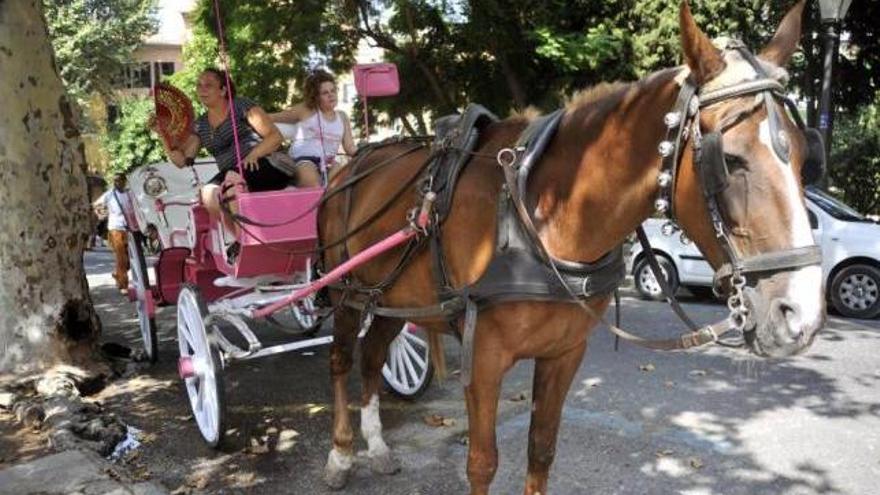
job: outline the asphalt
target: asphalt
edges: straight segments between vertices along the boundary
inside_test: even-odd
[[[847,320],[833,316],[808,353],[784,360],[763,361],[721,348],[682,353],[656,353],[623,344],[615,353],[613,339],[605,330],[596,332],[567,399],[551,479],[550,494],[873,494],[880,475],[880,321]],[[219,451],[202,443],[175,373],[176,344],[173,306],[159,309],[160,361],[155,366],[113,383],[96,398],[141,432],[142,445],[124,461],[110,466],[139,481],[147,481],[175,493],[231,494],[328,493],[320,478],[330,443],[331,401],[326,347],[233,365],[225,371],[227,441]],[[411,402],[383,394],[381,407],[385,438],[401,462],[401,472],[393,476],[373,475],[360,457],[344,494],[448,494],[468,492],[465,472],[467,419],[460,387],[454,378],[433,383],[422,398]],[[522,361],[505,378],[497,425],[500,462],[492,493],[521,493],[525,471],[532,365]],[[92,295],[104,322],[104,339],[137,347],[139,338],[133,307],[112,289],[107,252],[86,253]],[[676,335],[681,328],[669,309],[660,303],[641,301],[626,292],[622,305],[624,326],[655,337]],[[696,320],[707,322],[724,315],[724,306],[685,297],[685,306]],[[266,344],[291,340],[263,326],[256,331]],[[450,339],[445,347],[451,370],[458,367],[457,344]],[[423,418],[435,414],[448,419],[446,427],[429,426]],[[358,377],[350,381],[351,396],[357,397]]]

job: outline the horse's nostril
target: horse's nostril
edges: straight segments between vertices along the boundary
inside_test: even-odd
[[[776,308],[781,319],[785,324],[786,329],[790,338],[795,339],[800,338],[804,331],[800,308],[797,304],[785,299],[779,300]]]

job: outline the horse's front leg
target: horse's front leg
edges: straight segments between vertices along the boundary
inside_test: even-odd
[[[404,325],[402,321],[376,317],[362,344],[362,357],[361,362],[362,382],[361,433],[368,446],[367,454],[373,471],[383,474],[393,474],[399,471],[399,465],[382,437],[382,426],[380,418],[379,397],[379,390],[382,385],[381,370],[387,358],[389,346]]]
[[[582,360],[586,347],[586,342],[582,342],[558,357],[536,359],[533,383],[533,399],[528,448],[528,471],[524,493],[528,495],[546,494],[549,471],[554,459],[558,431],[564,402],[574,376]]]
[[[353,436],[348,409],[347,382],[349,372],[352,366],[354,349],[357,338],[359,319],[358,313],[348,308],[342,307],[336,313],[334,317],[334,339],[330,352],[330,366],[334,405],[333,410],[334,417],[332,438],[333,447],[329,454],[324,475],[325,481],[330,488],[339,489],[345,486],[352,467],[354,458],[353,445]]]
[[[487,330],[478,326],[474,343],[471,382],[465,389],[465,396],[467,404],[469,429],[469,448],[467,470],[472,495],[485,495],[489,493],[489,487],[496,473],[498,462],[498,455],[496,443],[496,416],[501,384],[504,374],[513,364],[513,358]]]

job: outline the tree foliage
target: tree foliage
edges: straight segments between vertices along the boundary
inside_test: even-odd
[[[857,114],[843,116],[836,125],[832,139],[833,143],[829,171],[831,181],[841,199],[862,213],[880,214],[880,94],[878,94],[873,104],[864,106]]]
[[[241,90],[271,108],[291,102],[288,80],[301,81],[317,58],[323,57],[331,70],[344,71],[353,64],[353,54],[360,41],[384,49],[386,58],[398,64],[403,83],[401,95],[377,104],[394,117],[454,111],[470,101],[478,101],[501,114],[531,105],[547,109],[558,105],[566,94],[598,82],[639,77],[657,69],[679,64],[678,2],[662,0],[615,0],[592,2],[585,0],[511,1],[489,0],[313,0],[303,1],[221,0],[221,13],[226,31],[231,67]],[[698,22],[710,36],[728,35],[741,38],[750,46],[759,49],[773,36],[773,30],[793,3],[789,0],[704,0],[691,5]],[[875,27],[866,20],[873,17],[853,14],[843,27],[851,32],[850,53],[840,63],[841,84],[836,87],[841,107],[852,110],[869,101],[877,87],[876,63],[880,53]],[[818,40],[819,25],[815,2],[810,2],[805,25],[804,50],[792,64],[793,85],[809,98],[814,98],[821,63]],[[194,43],[200,46],[196,71],[217,60],[216,45],[201,39],[217,33],[212,1],[201,0],[197,17],[200,27]],[[864,8],[873,11],[879,7],[873,4]]]
[[[131,61],[132,52],[157,28],[155,13],[155,0],[44,0],[43,4],[58,68],[67,92],[78,102],[82,103],[94,92],[110,97],[114,80],[119,76],[125,64]]]
[[[102,145],[110,157],[108,172],[110,176],[118,172],[125,172],[132,168],[147,164],[165,160],[163,149],[156,135],[146,127],[146,123],[154,110],[153,99],[133,97],[118,101],[119,116],[117,121],[110,126],[106,134],[102,137]]]

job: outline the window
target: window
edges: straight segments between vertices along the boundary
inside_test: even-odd
[[[170,75],[175,72],[175,67],[173,62],[138,62],[128,64],[124,67],[117,84],[118,88],[134,89],[139,88],[150,88],[156,83],[160,82],[164,76]]]
[[[154,84],[162,81],[164,77],[173,74],[175,71],[174,62],[154,62],[153,67],[153,80]]]

